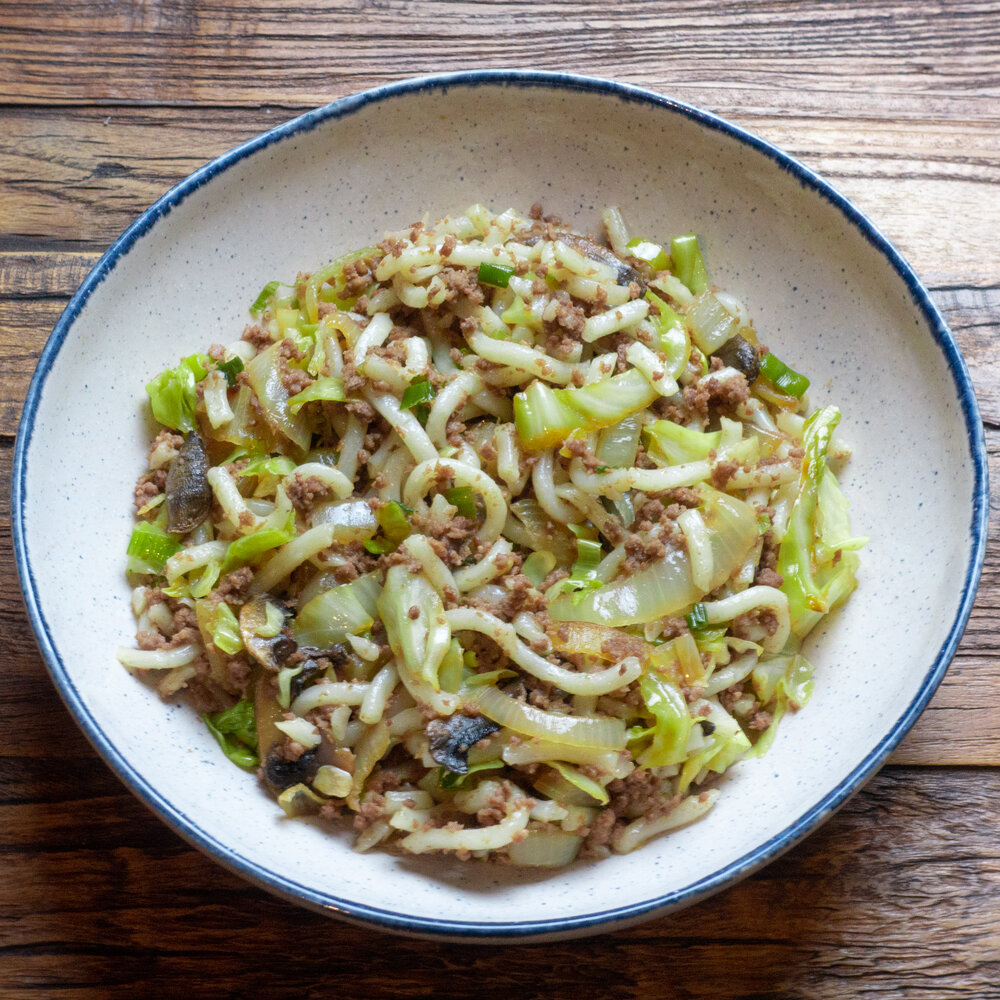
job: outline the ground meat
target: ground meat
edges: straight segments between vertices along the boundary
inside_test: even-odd
[[[390,255],[397,258],[401,256],[402,252],[405,247],[405,242],[394,236],[386,236],[378,245],[379,250],[381,251],[383,256]]]
[[[180,449],[184,442],[183,436],[168,429],[162,429],[156,436],[151,443],[147,451],[147,461],[151,460],[152,456],[160,447],[165,445],[169,449],[175,452]]]
[[[271,335],[265,332],[259,324],[252,324],[245,327],[241,339],[249,343],[259,352],[272,345],[272,341]]]
[[[504,786],[498,786],[488,797],[486,806],[478,811],[476,815],[477,820],[481,826],[495,825],[505,818],[507,814],[507,794]]]
[[[669,617],[662,619],[662,625],[661,638],[668,640],[679,637],[688,631],[687,622],[682,618]]]
[[[363,400],[353,400],[344,404],[346,409],[357,417],[361,422],[366,424],[371,422],[376,417],[376,411],[369,403]]]
[[[347,583],[375,569],[378,564],[376,559],[363,548],[362,544],[356,542],[345,545],[335,545],[331,551],[346,561],[332,568],[331,572],[338,583]]]
[[[289,499],[293,505],[304,517],[308,517],[317,501],[328,495],[330,488],[324,481],[315,476],[304,477],[296,474],[287,485],[286,490]]]
[[[221,692],[213,685],[200,678],[196,677],[188,680],[184,686],[185,699],[199,714],[219,712],[231,706],[231,699]],[[196,668],[201,667],[208,668],[207,660],[202,660],[195,664]]]
[[[709,373],[683,389],[683,398],[686,405],[703,417],[707,416],[711,407],[726,411],[730,411],[738,405],[746,402],[750,394],[749,387],[744,376],[720,379]]]
[[[414,514],[411,518],[415,530],[443,544],[444,549],[435,548],[441,558],[450,566],[459,566],[474,555],[472,548],[473,536],[479,526],[478,521],[461,516],[457,516],[449,519],[441,519],[431,514],[426,515]]]
[[[355,830],[363,830],[382,817],[385,813],[386,800],[383,794],[376,792],[367,792],[359,804],[359,808],[354,818],[353,824]]]
[[[730,460],[723,460],[715,463],[712,468],[711,475],[712,484],[718,489],[723,490],[731,478],[738,470],[740,466],[738,462]]]
[[[779,623],[774,611],[768,608],[756,608],[733,619],[730,630],[735,636],[753,641],[760,638],[762,630],[767,637],[777,634]]]
[[[672,502],[688,508],[694,508],[700,505],[701,499],[697,491],[688,487],[680,487],[667,491],[664,495],[668,500]]]
[[[467,634],[462,644],[475,655],[476,672],[481,673],[486,673],[505,668],[510,664],[507,655],[492,639],[480,633],[476,632]]]
[[[744,695],[743,684],[737,683],[719,693],[719,701],[728,712],[731,712],[734,706]]]
[[[664,791],[659,778],[653,772],[643,769],[636,769],[624,778],[612,781],[607,787],[611,800],[610,807],[616,816],[632,819],[642,816],[652,819],[668,814],[680,800],[680,796],[675,796]]]
[[[624,544],[626,559],[622,567],[623,571],[630,575],[641,569],[650,562],[662,559],[669,548],[682,550],[686,545],[686,540],[682,532],[668,515],[668,511],[664,511],[658,523],[654,524],[647,520],[637,520],[633,526],[637,530],[626,534]]]
[[[520,690],[515,696],[533,706],[545,711],[570,713],[572,708],[568,701],[565,693],[553,685],[528,674],[522,674],[519,684]]]
[[[482,304],[484,300],[484,295],[476,276],[473,272],[464,268],[445,268],[438,275],[446,290],[445,301],[451,301],[461,297],[476,305]]]
[[[604,856],[613,838],[617,821],[614,811],[610,808],[605,808],[597,817],[589,829],[580,851],[580,857],[585,859]]]
[[[365,290],[375,279],[374,273],[380,260],[377,256],[371,257],[349,263],[343,268],[343,274],[345,281],[345,291],[347,296],[356,296]]]
[[[653,523],[659,523],[664,514],[666,509],[663,503],[658,499],[649,499],[642,503],[636,511],[636,522],[647,521]]]
[[[631,655],[643,657],[645,655],[646,645],[642,640],[615,629],[615,632],[603,641],[601,647],[601,655],[612,662],[618,662]]]
[[[244,694],[251,671],[251,666],[245,655],[241,653],[235,656],[229,656],[222,654],[225,658],[224,669],[225,669],[224,684],[225,689],[235,695],[240,696]]]
[[[748,723],[748,729],[761,731],[769,728],[773,721],[773,717],[772,713],[765,711],[756,711]]]
[[[225,576],[212,593],[219,600],[229,604],[241,604],[245,602],[247,591],[254,576],[253,570],[248,567],[243,567]]]
[[[571,453],[572,457],[581,459],[587,473],[593,473],[600,467],[600,463],[593,452],[589,447],[585,440],[571,438],[564,442],[564,448]]]
[[[772,529],[768,529],[762,536],[762,548],[757,570],[754,579],[755,584],[778,588],[783,585],[784,577],[776,570],[780,546],[775,539],[775,535]]]
[[[133,503],[136,510],[140,509],[164,491],[167,477],[167,468],[161,468],[152,472],[143,474],[138,480],[134,489],[134,496]]]
[[[289,395],[295,395],[311,385],[314,380],[305,370],[290,365],[289,361],[300,361],[305,357],[304,353],[299,351],[294,342],[289,337],[281,342],[278,352],[278,369],[282,383]]]
[[[274,757],[280,760],[291,762],[299,760],[306,752],[306,748],[299,742],[288,738],[287,740],[274,747],[271,752]]]
[[[502,581],[506,592],[502,600],[469,598],[467,604],[472,607],[485,611],[509,622],[519,613],[524,610],[532,610],[544,607],[544,600],[539,592],[535,590],[529,579],[522,574],[511,574]]]

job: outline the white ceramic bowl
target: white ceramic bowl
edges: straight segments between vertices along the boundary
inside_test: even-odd
[[[924,708],[946,669],[969,615],[983,556],[987,503],[984,445],[973,389],[953,339],[913,272],[866,218],[809,170],[766,143],[702,111],[617,83],[544,73],[483,72],[408,81],[349,97],[296,119],[219,158],[172,189],[124,232],[83,283],[44,349],[27,397],[15,455],[13,519],[18,567],[30,618],[55,683],[90,740],[131,789],[188,840],[258,885],[322,911],[412,934],[503,939],[570,936],[619,927],[692,903],[758,868],[810,832],[872,775]],[[525,209],[536,200],[581,227],[596,229],[603,206],[617,203],[638,233],[662,237],[693,229],[700,233],[713,280],[745,300],[765,341],[813,380],[812,402],[843,407],[842,435],[855,449],[844,483],[857,532],[869,535],[858,593],[809,645],[817,669],[815,695],[805,711],[786,720],[770,754],[728,773],[720,802],[706,820],[624,856],[552,873],[351,852],[348,838],[284,816],[253,780],[227,762],[192,711],[165,705],[115,663],[114,648],[134,633],[123,566],[132,518],[129,499],[149,436],[142,385],[179,356],[239,336],[249,303],[268,279],[293,275],[428,213],[433,219],[477,201]]]

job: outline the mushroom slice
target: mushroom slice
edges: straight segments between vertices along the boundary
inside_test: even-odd
[[[297,784],[309,782],[315,775],[320,765],[319,755],[316,749],[307,750],[294,760],[285,758],[279,748],[272,748],[265,760],[263,766],[264,775],[268,782],[277,792]]]
[[[431,757],[449,771],[465,775],[468,771],[467,755],[470,748],[501,728],[497,723],[483,716],[473,716],[461,714],[456,714],[444,719],[438,719],[429,723],[426,730],[429,741],[429,750]]]
[[[266,593],[254,597],[241,608],[239,621],[241,636],[248,653],[267,670],[277,672],[296,649],[296,643],[284,633],[284,627],[292,616],[292,610]]]
[[[211,511],[212,491],[207,478],[209,463],[202,441],[197,433],[189,432],[171,463],[166,480],[165,489],[167,517],[167,531],[174,533],[187,533],[202,523]]]
[[[760,355],[758,349],[740,334],[736,334],[713,352],[713,356],[721,359],[726,365],[743,373],[748,383],[752,383],[759,376],[760,366]]]

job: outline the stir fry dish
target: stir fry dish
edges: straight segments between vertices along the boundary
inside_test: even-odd
[[[711,284],[696,235],[631,237],[618,209],[605,210],[601,237],[579,233],[535,204],[527,215],[474,205],[462,214],[422,222],[260,293],[240,340],[185,357],[146,385],[158,431],[135,490],[137,521],[126,550],[138,640],[118,658],[166,698],[183,697],[199,712],[227,758],[260,778],[289,816],[309,814],[353,830],[354,845],[548,867],[628,851],[710,812],[732,764],[767,752],[782,719],[811,697],[813,668],[799,650],[805,636],[854,591],[863,538],[853,537],[836,470],[849,453],[836,435],[839,409],[807,406],[808,379],[763,345],[743,303]]]

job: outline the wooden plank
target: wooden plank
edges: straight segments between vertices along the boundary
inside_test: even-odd
[[[47,298],[67,299],[74,293],[88,272],[98,261],[100,254],[94,251],[42,251],[27,250],[20,252],[0,251],[0,296],[8,300]]]
[[[289,110],[139,108],[89,109],[0,108],[0,250],[34,253],[44,249],[103,250],[133,219],[170,187],[207,160],[293,115]],[[837,117],[795,119],[770,115],[737,118],[762,135],[782,146],[829,179],[879,224],[929,285],[993,287],[1000,272],[1000,245],[993,235],[1000,227],[1000,117],[975,117],[968,108],[965,118],[886,123],[864,121],[838,108]]]
[[[85,774],[78,794],[52,800],[0,801],[0,848],[7,859],[0,924],[0,987],[6,995],[88,997],[97,989],[104,1000],[150,995],[218,998],[220,984],[239,983],[265,997],[375,996],[389,1000],[423,994],[443,998],[535,996],[564,1000],[580,997],[773,998],[913,997],[994,998],[1000,970],[1000,867],[993,832],[1000,824],[1000,771],[891,769],[879,776],[817,834],[751,879],[680,914],[591,940],[512,949],[411,941],[341,924],[265,896],[186,847],[108,776],[104,782]]]
[[[995,100],[997,10],[977,0],[951,0],[946,31],[937,10],[899,3],[847,7],[832,0],[817,2],[706,3],[701,0],[630,5],[628,18],[602,0],[492,3],[385,0],[349,4],[333,0],[310,3],[151,2],[101,5],[41,1],[5,3],[0,18],[8,58],[0,65],[0,92],[6,102],[160,102],[258,104],[276,99],[310,105],[403,76],[511,64],[549,70],[587,72],[637,82],[729,111],[764,106],[794,113],[839,105],[870,106],[870,94],[879,93],[881,108],[913,114],[915,102],[948,115],[960,107]]]

